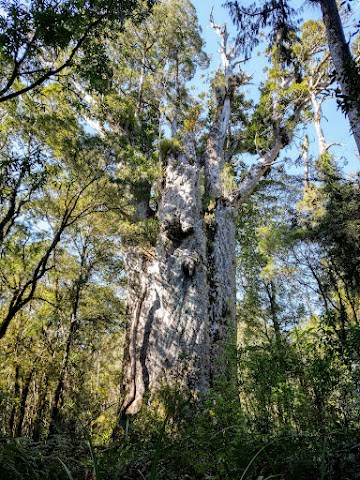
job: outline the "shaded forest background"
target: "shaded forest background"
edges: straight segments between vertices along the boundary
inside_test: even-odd
[[[232,111],[225,150],[224,189],[245,177],[255,156],[268,150],[277,127],[286,138],[282,146],[293,146],[267,169],[251,195],[243,202],[237,222],[237,345],[229,345],[223,365],[236,365],[238,385],[222,384],[199,400],[196,393],[167,384],[145,402],[141,411],[131,419],[119,412],[125,336],[128,280],[123,251],[135,246],[151,258],[159,230],[156,213],[161,194],[161,177],[167,157],[181,147],[173,138],[180,132],[196,137],[199,154],[204,150],[219,97],[225,84],[221,73],[212,73],[205,92],[195,98],[188,84],[197,70],[208,66],[194,7],[186,0],[151,2],[108,2],[96,1],[4,3],[0,26],[1,123],[0,128],[0,479],[230,479],[354,480],[360,478],[360,196],[359,173],[344,171],[341,160],[334,157],[322,131],[322,103],[337,98],[346,118],[350,101],[341,93],[328,50],[325,28],[321,22],[297,20],[293,11],[286,14],[287,23],[273,21],[266,79],[259,87],[259,102],[248,99],[246,65],[232,97]],[[359,55],[358,24],[351,31],[353,59],[358,70]],[[354,24],[350,2],[343,2],[343,23]],[[311,145],[305,130],[313,124],[317,138]],[[273,36],[290,26],[286,37]],[[141,215],[143,207],[149,211],[145,221]]]

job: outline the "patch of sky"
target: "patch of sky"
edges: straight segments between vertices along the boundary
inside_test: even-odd
[[[198,94],[209,91],[210,78],[221,66],[219,38],[210,24],[210,13],[213,12],[213,17],[216,24],[226,23],[230,38],[230,43],[235,41],[236,29],[232,22],[227,9],[223,5],[225,0],[215,0],[211,2],[205,2],[201,0],[193,0],[193,4],[196,9],[205,45],[205,49],[210,59],[210,65],[207,71],[199,70],[192,82],[193,93]],[[322,127],[328,144],[335,144],[331,149],[332,154],[336,157],[345,174],[350,175],[359,170],[359,159],[354,140],[350,132],[348,120],[341,111],[335,98],[324,101],[323,110]],[[261,43],[254,51],[250,59],[240,65],[243,71],[251,77],[249,84],[243,87],[247,98],[256,102],[259,97],[259,87],[266,78],[266,70],[269,66],[269,61],[264,52],[268,46],[265,34]],[[311,121],[308,125],[298,128],[292,146],[285,149],[279,157],[278,163],[285,162],[291,165],[291,171],[296,171],[295,166],[306,132],[309,136],[310,148],[310,155],[314,160],[318,155],[317,137]],[[297,1],[292,2],[294,8],[299,11],[299,23],[310,19],[318,21],[321,17],[320,8],[312,3]],[[346,20],[345,25],[348,29],[348,38],[360,5],[359,0],[355,4],[352,13]],[[255,160],[249,155],[245,155],[242,159],[245,163],[250,164]],[[243,6],[254,2],[244,1]]]

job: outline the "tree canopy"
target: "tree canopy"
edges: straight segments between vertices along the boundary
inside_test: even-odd
[[[12,1],[1,1],[0,44],[1,71],[0,76],[0,101],[2,102],[27,92],[40,85],[50,78],[63,74],[66,68],[75,66],[81,71],[99,80],[109,73],[106,69],[106,61],[101,36],[112,28],[121,29],[126,19],[131,18],[138,23],[147,12],[147,7],[152,5],[152,1],[141,3],[135,0],[107,1],[64,1],[53,1],[33,0],[26,2]],[[90,72],[89,63],[92,67]]]

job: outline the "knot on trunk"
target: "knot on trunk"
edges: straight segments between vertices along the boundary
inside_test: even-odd
[[[243,84],[245,79],[244,76],[245,75],[239,74],[235,75],[231,75],[228,77],[227,92],[227,93],[231,99],[233,95],[236,88]]]
[[[163,228],[166,235],[170,240],[174,241],[179,239],[181,235],[181,229],[180,218],[175,215],[171,216],[169,216],[164,220],[163,224]]]
[[[194,224],[193,211],[190,209],[185,209],[180,215],[180,219],[181,229],[184,235],[188,235],[194,232]]]
[[[199,259],[196,253],[190,253],[182,258],[182,267],[184,272],[187,277],[192,277],[194,274],[196,266],[199,260]]]
[[[187,236],[191,234],[194,230],[192,217],[186,212],[181,213],[177,210],[167,215],[163,223],[164,232],[169,239],[173,241],[180,241]]]

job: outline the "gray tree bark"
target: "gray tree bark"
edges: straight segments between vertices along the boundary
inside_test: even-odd
[[[170,156],[164,174],[161,199],[158,210],[159,227],[160,231],[156,247],[152,255],[139,255],[138,248],[128,250],[126,257],[126,267],[130,277],[128,304],[128,317],[129,327],[127,334],[123,378],[123,409],[128,413],[136,413],[140,408],[144,394],[163,384],[174,383],[201,392],[209,388],[209,346],[207,306],[208,292],[206,258],[206,246],[205,224],[203,219],[200,178],[201,168],[195,152],[193,141],[189,138],[184,143],[183,150]]]
[[[324,23],[326,28],[329,47],[330,52],[344,98],[346,111],[348,115],[351,128],[357,148],[360,155],[360,75],[350,50],[349,43],[346,41],[341,20],[337,6],[336,0],[317,0],[321,7]]]

